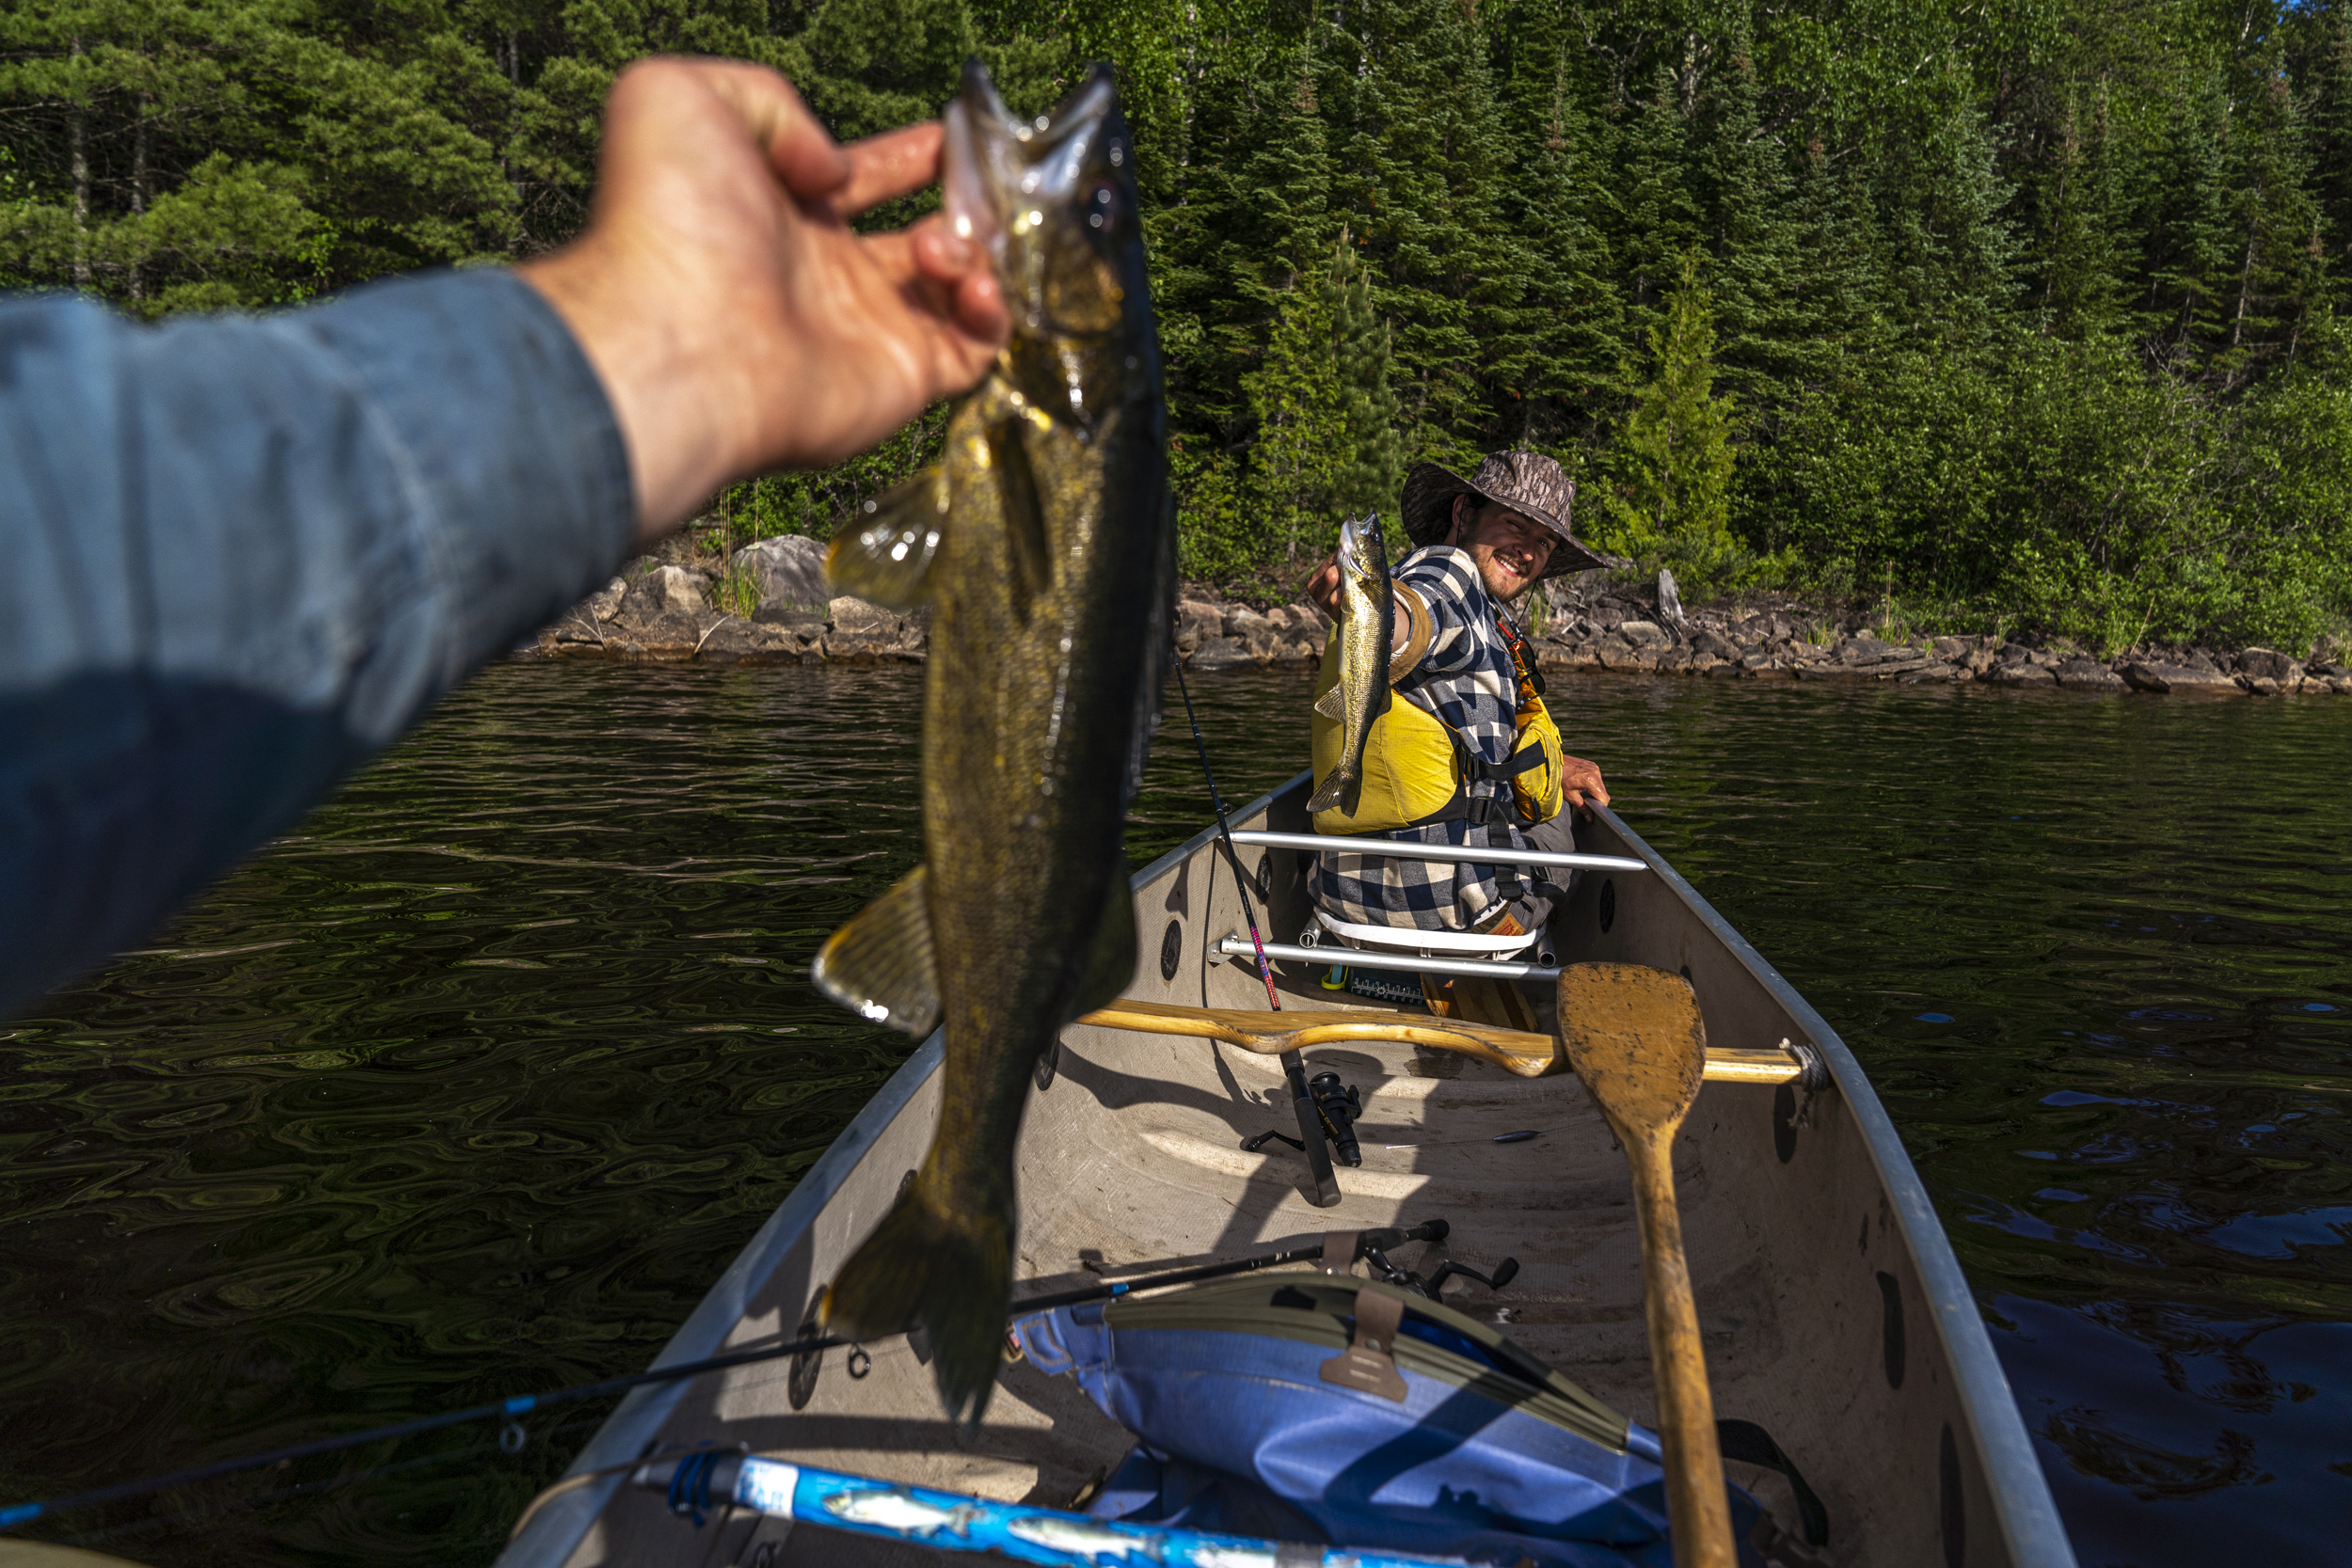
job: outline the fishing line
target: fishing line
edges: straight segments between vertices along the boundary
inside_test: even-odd
[[[544,1406],[627,1391],[634,1387],[849,1343],[834,1337],[816,1337],[768,1348],[740,1352],[578,1386],[544,1394],[513,1396],[500,1402],[215,1463],[160,1476],[102,1487],[60,1498],[0,1508],[0,1530],[10,1529],[62,1512],[148,1495],[158,1491],[248,1470],[497,1418],[511,1420]]]
[[[1215,780],[1204,739],[1191,703],[1181,659],[1175,665],[1178,681],[1217,820],[1221,840],[1236,879],[1236,888],[1271,1010],[1280,1011],[1275,981],[1247,890],[1247,881],[1232,841],[1225,809]]]
[[[503,1418],[510,1422],[533,1410],[746,1365],[855,1343],[838,1337],[818,1336],[580,1385],[542,1394],[514,1396],[499,1402],[214,1463],[159,1476],[102,1487],[51,1500],[0,1507],[0,1530],[11,1529],[69,1511],[145,1496],[174,1487],[482,1420]],[[1008,1317],[1100,1299],[1116,1299],[1131,1293],[1322,1257],[1321,1243],[1311,1247],[1175,1270],[1012,1302]],[[434,1455],[433,1460],[462,1456]]]

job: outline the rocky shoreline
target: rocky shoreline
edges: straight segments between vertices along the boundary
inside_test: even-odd
[[[1654,587],[1610,583],[1594,574],[1549,583],[1541,629],[1529,639],[1545,672],[1595,671],[1713,678],[1883,681],[1909,685],[1966,683],[2095,691],[2249,695],[2352,695],[2352,650],[2328,638],[2305,660],[2276,650],[2144,646],[2104,660],[2063,641],[1988,636],[1915,636],[1862,614],[1837,614],[1782,598],[1684,610],[1668,577]],[[515,651],[520,657],[772,663],[921,662],[928,652],[928,612],[902,613],[826,591],[823,543],[803,535],[762,540],[723,559],[697,556],[690,542],[629,562],[611,582]],[[1322,657],[1330,623],[1305,601],[1263,610],[1188,585],[1178,604],[1177,649],[1187,667],[1200,670],[1314,662]],[[755,587],[760,602],[751,616],[723,612],[710,602],[730,567],[736,581]]]

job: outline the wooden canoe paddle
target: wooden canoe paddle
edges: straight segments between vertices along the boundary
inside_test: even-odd
[[[1704,1025],[1692,987],[1677,974],[1641,965],[1584,962],[1563,969],[1558,981],[1558,1014],[1563,1052],[1624,1148],[1631,1172],[1642,1247],[1646,1317],[1664,1462],[1670,1525],[1677,1568],[1736,1568],[1735,1547],[1700,1332],[1682,1241],[1671,1164],[1672,1142],[1702,1083],[1706,1054]]]
[[[1082,1024],[1143,1033],[1212,1038],[1261,1055],[1351,1042],[1406,1042],[1477,1057],[1521,1077],[1540,1077],[1566,1070],[1556,1041],[1551,1036],[1438,1018],[1424,1013],[1375,1010],[1269,1012],[1263,1009],[1227,1009],[1122,1000],[1075,1021]],[[1708,1081],[1772,1085],[1793,1081],[1803,1073],[1803,1065],[1789,1051],[1776,1050],[1714,1051],[1705,1065]]]

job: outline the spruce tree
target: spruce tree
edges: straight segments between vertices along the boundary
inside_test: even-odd
[[[1329,506],[1349,515],[1374,511],[1397,521],[1405,461],[1399,425],[1400,408],[1390,380],[1393,359],[1392,335],[1388,325],[1376,316],[1374,282],[1348,234],[1343,230],[1319,281],[1327,312],[1338,401]]]
[[[1525,352],[1534,325],[1520,310],[1529,268],[1523,243],[1502,217],[1502,193],[1512,174],[1509,146],[1473,9],[1419,0],[1373,0],[1351,11],[1356,58],[1326,75],[1325,113],[1335,124],[1333,193],[1383,280],[1378,307],[1393,324],[1397,378],[1414,455],[1468,465],[1496,441],[1502,402],[1491,368]]]
[[[1284,571],[1293,573],[1323,549],[1341,515],[1375,511],[1395,516],[1403,465],[1395,399],[1389,386],[1391,353],[1389,328],[1375,313],[1375,290],[1350,237],[1343,234],[1329,256],[1283,295],[1262,367],[1244,380],[1257,429],[1249,464],[1250,483],[1265,510],[1269,542]]]
[[[1716,372],[1712,294],[1700,281],[1701,256],[1695,247],[1684,253],[1675,287],[1649,336],[1655,372],[1624,422],[1615,461],[1615,482],[1605,502],[1611,522],[1607,542],[1652,569],[1670,566],[1686,594],[1699,596],[1737,587],[1750,561],[1729,530],[1729,502],[1735,460],[1732,404],[1712,393]]]
[[[1505,183],[1499,219],[1518,238],[1528,270],[1518,309],[1526,330],[1490,366],[1490,376],[1505,403],[1496,434],[1499,444],[1561,451],[1571,469],[1627,395],[1622,372],[1631,348],[1607,233],[1620,221],[1614,212],[1610,133],[1585,106],[1588,85],[1578,68],[1582,46],[1567,16],[1550,6],[1511,6],[1491,12],[1497,89],[1519,164],[1516,176]]]

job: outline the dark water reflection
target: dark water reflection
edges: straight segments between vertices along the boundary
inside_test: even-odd
[[[0,1033],[0,1399],[11,1417],[0,1497],[32,1497],[643,1366],[744,1240],[905,1052],[818,1001],[804,979],[816,943],[914,860],[916,671],[511,667],[489,671],[394,754],[153,943]],[[2328,1560],[2352,1497],[2352,1434],[2339,1367],[2352,1347],[2352,1156],[2342,1120],[2352,1051],[2352,703],[2222,703],[1587,680],[1554,690],[1572,748],[1604,760],[1624,812],[1808,994],[1867,1063],[1936,1198],[1990,1320],[2086,1565]],[[475,1430],[261,1481],[226,1482],[75,1520],[99,1546],[157,1563],[486,1562],[519,1503],[557,1472],[603,1407],[536,1423],[519,1458]],[[1201,680],[1196,692],[1229,800],[1240,803],[1295,768],[1302,680],[1249,673]],[[1180,709],[1155,754],[1129,845],[1136,863],[1187,836],[1206,809]],[[367,1463],[407,1466],[358,1483],[255,1501],[346,1476]]]

